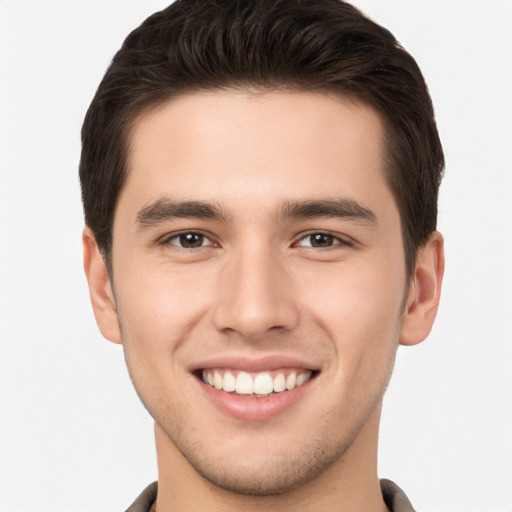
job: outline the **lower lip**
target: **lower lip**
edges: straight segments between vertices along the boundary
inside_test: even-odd
[[[292,390],[275,393],[268,397],[258,398],[243,397],[222,391],[215,388],[198,380],[199,385],[210,401],[222,411],[227,414],[238,419],[246,421],[264,421],[275,417],[294,407],[304,396],[308,391],[316,378],[312,378],[301,386],[297,387]]]

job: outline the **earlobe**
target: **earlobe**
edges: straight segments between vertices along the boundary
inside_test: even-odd
[[[400,344],[405,345],[414,345],[420,343],[427,337],[431,330],[436,317],[439,303],[445,262],[444,255],[444,241],[442,236],[439,232],[435,231],[428,240],[418,251],[414,274],[411,281],[404,309],[400,337]]]
[[[105,338],[114,343],[121,343],[121,334],[117,314],[116,303],[110,280],[104,260],[97,245],[94,235],[90,228],[86,227],[83,232],[82,238],[83,242],[84,256],[83,260],[84,268],[88,283],[91,301],[96,321],[101,332]]]

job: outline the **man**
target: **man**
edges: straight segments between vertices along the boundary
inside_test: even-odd
[[[130,376],[142,401],[155,421],[159,481],[147,488],[129,510],[188,511],[200,510],[413,511],[404,493],[391,482],[377,480],[377,441],[382,398],[390,377],[398,344],[415,345],[427,337],[437,312],[444,265],[443,239],[436,230],[437,194],[444,163],[430,99],[418,66],[389,33],[340,0],[263,0],[245,1],[181,0],[149,18],[126,39],[100,85],[84,122],[80,173],[85,214],[84,264],[97,323],[106,339],[123,345]]]

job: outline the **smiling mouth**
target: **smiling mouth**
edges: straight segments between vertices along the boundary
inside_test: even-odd
[[[295,389],[303,385],[316,375],[317,372],[304,369],[288,369],[279,371],[250,373],[243,371],[237,371],[218,369],[205,369],[199,372],[201,379],[205,384],[228,393],[247,398],[264,398]]]

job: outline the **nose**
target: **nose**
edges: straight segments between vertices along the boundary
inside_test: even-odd
[[[299,310],[297,298],[292,296],[292,280],[289,272],[279,258],[263,251],[251,251],[251,255],[246,253],[235,255],[226,263],[219,277],[219,290],[218,299],[214,307],[213,320],[216,328],[221,331],[235,332],[249,340],[256,340],[264,338],[271,331],[275,332],[280,331],[284,332],[292,330],[299,322]]]

